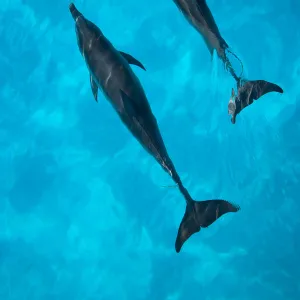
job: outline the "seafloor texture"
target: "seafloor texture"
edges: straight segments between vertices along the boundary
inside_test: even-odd
[[[100,93],[98,105],[92,97],[87,69],[77,47],[73,21],[68,10],[69,1],[64,0],[2,0],[0,7],[0,146],[0,300],[141,300],[145,299],[170,300],[188,299],[225,300],[291,300],[300,298],[300,201],[299,197],[300,153],[300,51],[300,4],[298,0],[273,1],[215,0],[208,1],[225,39],[244,62],[247,78],[268,80],[283,86],[284,94],[268,94],[243,111],[233,126],[226,112],[233,82],[218,61],[211,59],[202,39],[189,25],[171,0],[159,1],[139,0],[83,0],[75,2],[79,10],[98,25],[118,49],[132,54],[144,64],[147,71],[133,67],[145,88],[170,154],[184,182],[196,200],[221,197],[239,204],[242,209],[239,213],[224,216],[210,227],[193,236],[184,246],[180,254],[175,254],[174,245],[178,227],[184,212],[184,201],[177,189],[160,188],[173,182],[126,130],[111,107]]]

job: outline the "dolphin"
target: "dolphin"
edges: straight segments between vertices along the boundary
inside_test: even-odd
[[[262,80],[247,80],[242,77],[243,71],[243,65],[240,59],[229,48],[229,46],[222,36],[211,12],[207,4],[206,0],[173,0],[179,9],[192,26],[201,34],[211,54],[215,51],[224,64],[225,67],[230,73],[237,83],[237,92],[238,96],[234,97],[232,91],[232,96],[228,104],[228,113],[232,115],[231,122],[235,125],[236,116],[243,109],[265,94],[271,92],[283,93],[282,88],[275,84]],[[234,57],[238,59],[242,67],[242,72],[238,77],[226,53],[231,53]]]
[[[106,98],[111,104],[119,116],[121,120],[131,133],[143,147],[160,165],[171,177],[178,187],[186,202],[186,208],[184,216],[179,227],[175,244],[175,249],[178,254],[183,245],[193,233],[199,232],[201,228],[206,228],[223,215],[230,212],[237,212],[240,207],[225,200],[220,199],[201,201],[194,201],[184,186],[168,154],[155,117],[153,114],[145,93],[139,80],[131,68],[130,64],[142,67],[141,63],[131,55],[118,51],[95,24],[84,17],[77,9],[73,3],[70,3],[69,9],[74,20],[78,47],[84,59],[90,75],[91,90],[95,99],[97,99],[98,89],[101,89]]]

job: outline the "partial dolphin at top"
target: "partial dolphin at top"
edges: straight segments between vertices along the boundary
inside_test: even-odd
[[[229,50],[229,46],[226,41],[222,37],[218,27],[212,14],[205,0],[173,0],[179,9],[188,21],[202,36],[211,55],[216,51],[217,55],[223,62],[225,66],[229,71],[236,81],[239,79],[229,60],[227,56],[227,52],[232,53],[237,59],[237,56]]]
[[[192,26],[201,34],[212,56],[214,49],[225,66],[237,83],[237,97],[234,97],[235,93],[232,92],[232,96],[228,104],[228,113],[232,115],[231,122],[235,124],[237,115],[246,107],[262,96],[267,93],[274,92],[283,93],[282,88],[275,84],[262,80],[249,81],[242,77],[243,72],[238,76],[231,63],[226,53],[230,53],[240,61],[242,67],[243,69],[243,65],[239,58],[230,50],[228,45],[222,36],[211,12],[207,4],[206,0],[173,0],[179,9]]]

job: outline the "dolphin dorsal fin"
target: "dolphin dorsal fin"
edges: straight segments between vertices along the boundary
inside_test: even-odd
[[[135,65],[141,68],[146,71],[146,70],[142,63],[132,56],[131,55],[121,51],[118,52],[126,59],[126,61],[130,64]]]

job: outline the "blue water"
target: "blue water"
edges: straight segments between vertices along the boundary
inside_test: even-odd
[[[213,300],[287,300],[300,299],[300,202],[299,198],[300,154],[300,20],[300,2],[296,0],[263,0],[257,1],[231,0],[207,1],[227,42],[244,63],[246,78],[263,79],[279,84],[286,92],[282,95],[274,93],[268,94],[238,115],[236,124],[232,125],[226,111],[233,81],[216,58],[212,59],[201,37],[186,21],[172,1],[126,0],[78,0],[75,4],[91,21],[95,22],[118,49],[130,53],[145,65],[147,72],[133,66],[144,87],[168,149],[182,180],[196,200],[223,198],[241,205],[241,212],[226,215],[188,240],[180,254],[175,253],[174,245],[178,227],[184,212],[185,202],[177,189],[161,187],[173,184],[168,176],[131,136],[101,93],[97,105],[91,93],[88,72],[77,47],[74,26],[66,0],[1,0],[0,11],[0,243],[0,300],[179,300],[190,299]]]

